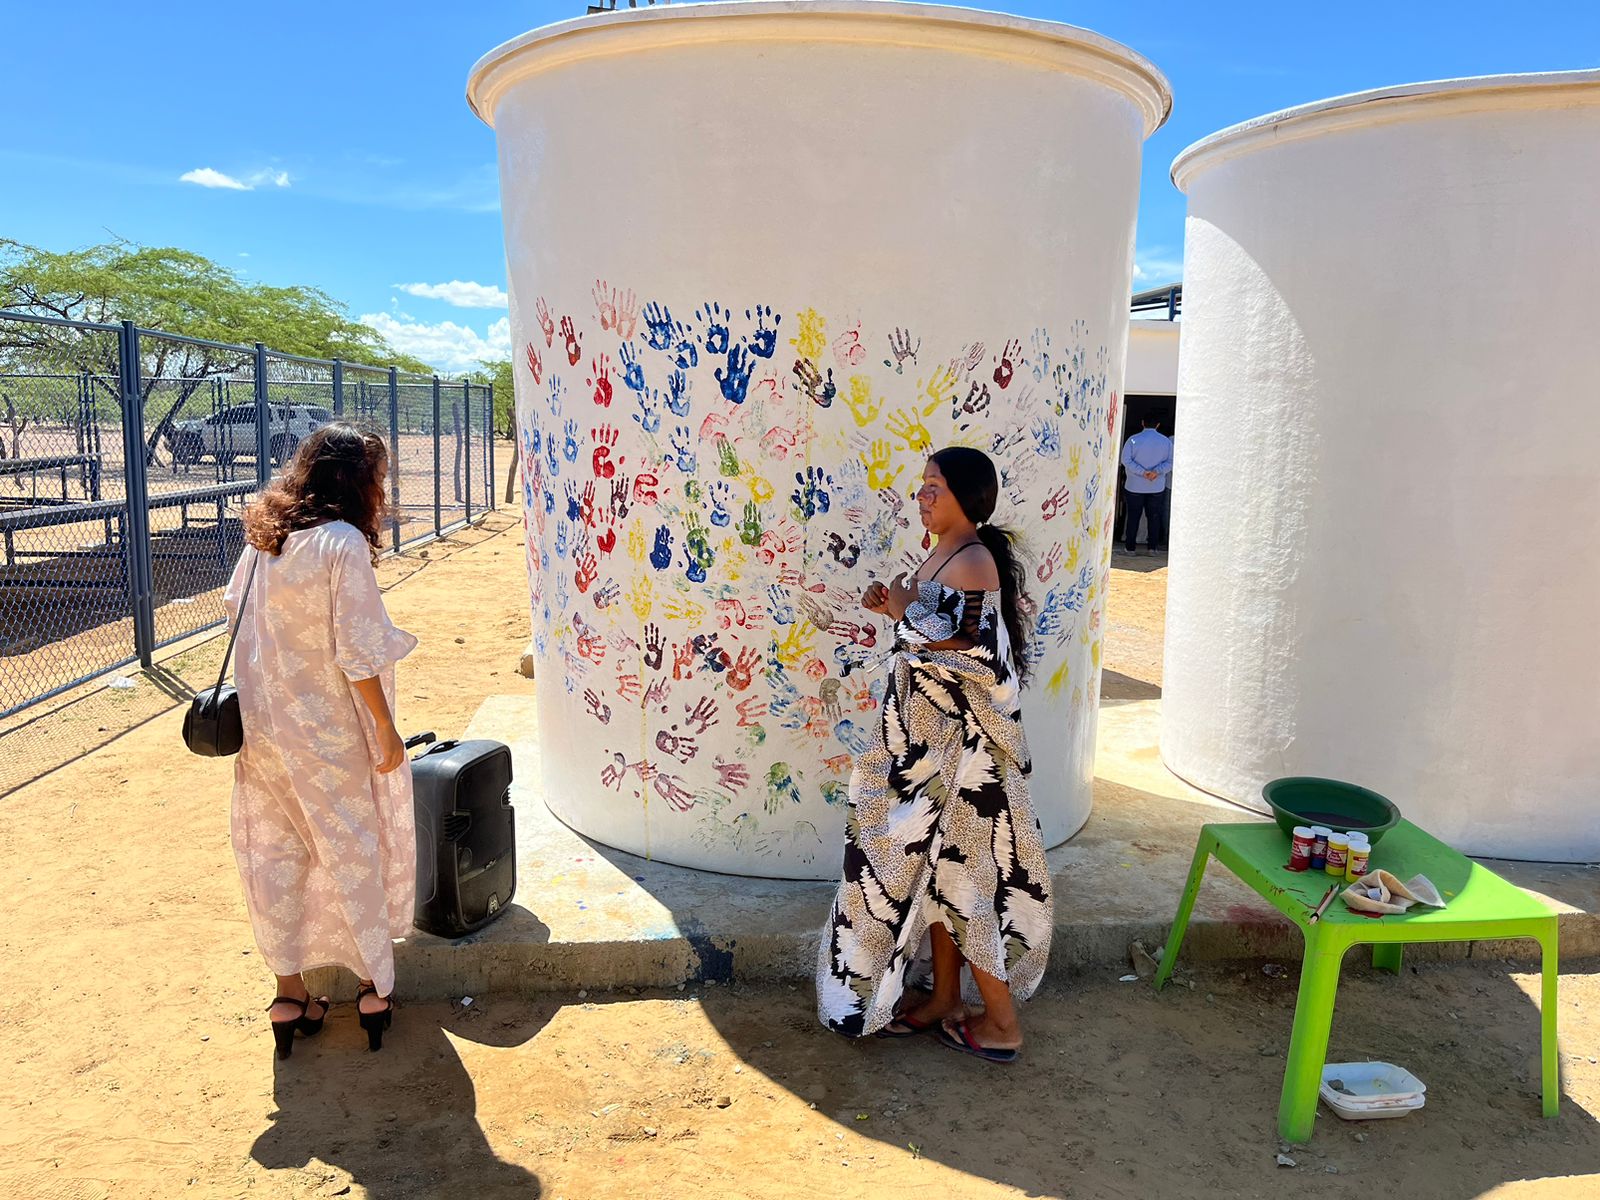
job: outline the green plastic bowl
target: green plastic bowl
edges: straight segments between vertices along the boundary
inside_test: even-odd
[[[1286,835],[1292,837],[1294,826],[1322,825],[1341,833],[1360,832],[1375,846],[1383,835],[1398,824],[1402,816],[1393,801],[1373,791],[1347,782],[1315,777],[1288,777],[1271,781],[1263,787],[1263,797],[1275,815],[1276,822]]]

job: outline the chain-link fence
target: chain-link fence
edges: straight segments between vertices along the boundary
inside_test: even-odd
[[[223,622],[222,590],[243,546],[242,509],[313,431],[336,418],[379,432],[390,446],[391,544],[394,550],[456,529],[493,507],[492,388],[487,384],[414,376],[395,370],[307,358],[136,328],[0,312],[0,719],[133,660],[148,666],[155,650]]]

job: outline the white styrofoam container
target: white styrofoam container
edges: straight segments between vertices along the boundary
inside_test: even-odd
[[[1347,1120],[1389,1119],[1403,1116],[1422,1108],[1426,1101],[1426,1085],[1412,1073],[1390,1063],[1378,1062],[1325,1064],[1321,1075],[1320,1096],[1337,1115]],[[1330,1085],[1332,1080],[1339,1080],[1348,1094],[1337,1091]]]

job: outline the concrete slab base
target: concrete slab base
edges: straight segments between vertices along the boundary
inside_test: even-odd
[[[480,934],[454,942],[419,933],[397,945],[398,989],[402,998],[433,999],[474,995],[806,978],[813,974],[819,934],[835,885],[726,876],[657,863],[593,843],[554,819],[540,799],[536,708],[532,697],[496,696],[486,700],[463,736],[506,741],[514,752],[519,876],[515,904]],[[1183,887],[1199,828],[1206,822],[1250,819],[1254,814],[1199,792],[1165,770],[1158,757],[1159,698],[1104,702],[1101,714],[1094,811],[1083,831],[1048,855],[1055,881],[1056,919],[1050,969],[1054,974],[1094,969],[1127,974],[1129,942],[1139,938],[1153,950],[1163,943]],[[1264,958],[1297,963],[1302,952],[1298,931],[1223,869],[1211,864],[1181,955],[1185,963]],[[1486,865],[1553,904],[1560,913],[1563,960],[1600,955],[1600,867],[1486,861]],[[1409,960],[1481,957],[1536,959],[1533,942],[1408,948]],[[326,969],[311,980],[314,991],[349,997],[355,984],[343,973]]]

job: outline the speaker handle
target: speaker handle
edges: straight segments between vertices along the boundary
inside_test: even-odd
[[[405,749],[410,750],[423,745],[430,745],[437,741],[436,734],[432,731],[426,731],[412,736],[404,741]]]

